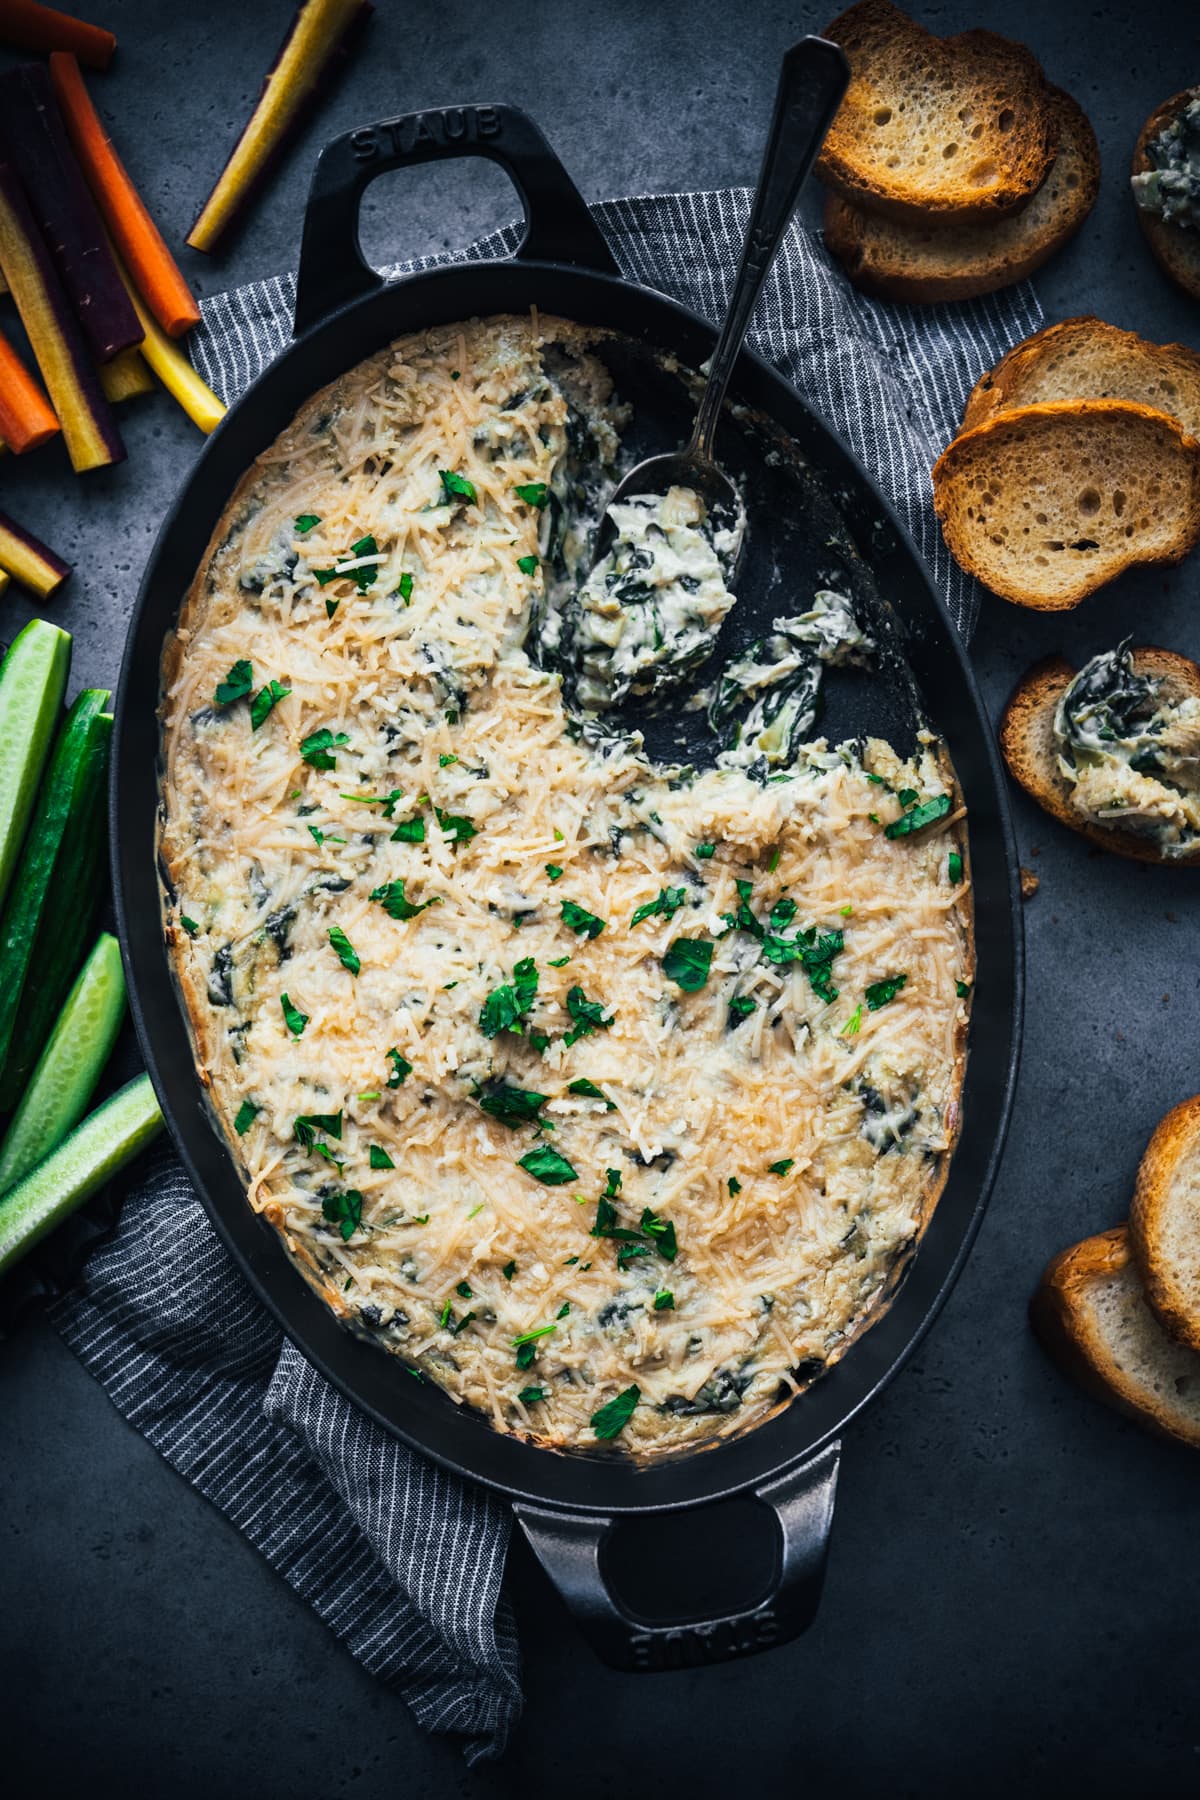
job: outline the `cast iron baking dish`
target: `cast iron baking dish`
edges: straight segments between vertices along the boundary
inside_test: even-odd
[[[294,342],[240,399],[207,444],[160,532],[134,611],[119,684],[110,804],[119,926],[141,1046],[175,1141],[214,1227],[253,1287],[309,1361],[369,1415],[421,1453],[508,1496],[533,1547],[601,1657],[620,1668],[666,1667],[744,1654],[798,1634],[815,1613],[832,1516],[840,1431],[904,1363],[948,1294],[973,1240],[999,1158],[1015,1075],[1022,989],[1022,944],[1014,851],[996,750],[961,642],[915,550],[862,467],[776,371],[743,352],[722,437],[722,454],[744,486],[761,463],[762,434],[787,448],[793,490],[781,555],[801,559],[810,544],[838,536],[844,576],[875,609],[884,645],[901,641],[908,670],[846,681],[829,699],[831,740],[869,726],[901,738],[911,733],[918,696],[950,747],[968,809],[978,962],[963,1097],[964,1126],[942,1197],[889,1307],[824,1377],[756,1429],[643,1469],[618,1456],[564,1454],[501,1435],[341,1326],[289,1262],[279,1237],[248,1206],[234,1162],[210,1120],[165,947],[155,842],[161,769],[158,713],[162,649],[210,536],[239,478],[314,392],[400,334],[464,318],[538,308],[621,335],[602,349],[619,381],[636,367],[637,450],[678,444],[691,397],[664,357],[695,371],[713,349],[714,327],[674,302],[622,278],[582,199],[531,119],[509,106],[458,106],[385,120],[335,139],[319,158],[304,224]],[[512,260],[463,262],[386,284],[363,260],[356,232],[360,198],[370,180],[390,169],[459,156],[488,156],[509,172],[524,205],[525,235]],[[709,1505],[736,1495],[758,1501],[775,1515],[775,1568],[765,1586],[702,1618],[648,1617],[614,1591],[604,1553],[618,1519]],[[742,1542],[720,1538],[712,1553],[737,1572]],[[738,607],[752,621],[757,598],[747,590]]]

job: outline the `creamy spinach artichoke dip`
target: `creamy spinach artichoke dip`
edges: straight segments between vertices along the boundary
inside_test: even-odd
[[[1200,697],[1167,693],[1163,678],[1137,673],[1127,642],[1092,658],[1073,678],[1059,701],[1053,723],[1059,771],[1069,786],[1071,804],[1088,822],[1145,836],[1163,857],[1174,860],[1193,856],[1200,844]]]
[[[246,1179],[248,1197],[334,1312],[502,1430],[579,1451],[611,1440],[643,1458],[719,1437],[761,1420],[835,1361],[882,1302],[936,1201],[955,1134],[970,980],[969,885],[950,766],[932,737],[906,762],[877,739],[831,747],[811,732],[822,665],[870,658],[870,637],[845,597],[795,581],[791,606],[742,657],[695,672],[735,600],[723,581],[721,527],[687,489],[630,506],[607,565],[588,577],[588,546],[627,423],[603,363],[603,337],[537,314],[445,327],[398,341],[316,396],[241,483],[209,548],[165,658],[163,851],[169,935],[209,1098]],[[707,704],[723,748],[705,770],[659,766],[604,714],[614,694],[658,683],[666,705]]]
[[[1145,148],[1152,167],[1130,178],[1136,202],[1143,211],[1190,231],[1200,231],[1200,91],[1193,91],[1185,106]]]

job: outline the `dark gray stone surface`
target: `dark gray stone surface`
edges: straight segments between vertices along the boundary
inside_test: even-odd
[[[1031,1342],[1024,1307],[1049,1253],[1124,1216],[1140,1150],[1162,1111],[1197,1087],[1200,1012],[1191,878],[1099,856],[1018,799],[1020,853],[1042,882],[1028,909],[1029,1007],[1021,1091],[1004,1171],[968,1269],[926,1346],[847,1440],[828,1586],[819,1620],[805,1641],[737,1666],[637,1681],[599,1669],[524,1553],[512,1567],[526,1657],[528,1712],[505,1764],[467,1775],[453,1744],[422,1738],[395,1696],[364,1675],[256,1555],[127,1428],[43,1321],[0,1346],[0,1649],[8,1791],[299,1796],[351,1793],[636,1796],[663,1785],[683,1793],[954,1793],[1187,1791],[1200,1766],[1195,1459],[1142,1435],[1069,1388]],[[812,4],[530,0],[520,7],[382,0],[369,40],[224,260],[184,264],[203,293],[292,264],[314,148],[334,130],[421,104],[509,98],[532,109],[587,195],[752,181],[780,49],[825,18]],[[982,24],[1024,39],[1092,114],[1105,160],[1103,196],[1084,232],[1037,281],[1048,319],[1087,310],[1151,336],[1200,343],[1197,307],[1169,287],[1143,250],[1123,181],[1139,124],[1161,97],[1200,77],[1195,7],[958,0],[918,11],[941,32]],[[287,5],[94,0],[124,46],[111,73],[93,83],[133,173],[172,240],[181,239],[276,46]],[[76,682],[113,681],[136,580],[158,523],[197,445],[193,430],[163,396],[127,414],[128,464],[75,483],[58,450],[0,468],[1,502],[75,561],[79,571],[56,615],[76,633]],[[1126,632],[1200,655],[1195,566],[1128,577],[1063,620],[991,604],[976,637],[976,660],[994,714],[1023,666],[1051,649],[1084,656]],[[502,176],[475,165],[387,178],[372,191],[367,239],[378,260],[460,242],[512,210]],[[28,615],[10,595],[6,635]]]

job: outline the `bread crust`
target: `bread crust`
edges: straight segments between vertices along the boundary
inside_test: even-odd
[[[1133,202],[1140,227],[1153,256],[1167,276],[1192,297],[1200,300],[1200,233],[1190,233],[1176,224],[1168,223],[1138,207],[1135,197]],[[1135,144],[1131,172],[1135,175],[1149,171],[1152,166],[1147,146],[1200,91],[1196,86],[1183,90],[1161,103],[1146,120]]]
[[[908,304],[933,304],[979,297],[1026,278],[1044,263],[1079,229],[1094,205],[1099,190],[1100,160],[1095,134],[1082,108],[1063,89],[1049,88],[1059,125],[1060,149],[1044,183],[1028,204],[1006,219],[954,225],[923,215],[920,223],[880,218],[832,192],[826,195],[823,228],[826,245],[858,288],[877,297]],[[1035,219],[1039,199],[1060,175],[1076,179],[1058,198],[1053,222]]]
[[[1178,342],[1160,345],[1112,325],[1092,315],[1076,315],[1041,329],[1010,349],[991,370],[980,376],[966,402],[960,430],[965,431],[1026,403],[1020,391],[1038,363],[1078,337],[1093,336],[1107,340],[1113,361],[1128,360],[1131,352],[1140,358],[1148,354],[1166,370],[1172,370],[1200,391],[1200,352]],[[1077,395],[1081,398],[1112,398],[1108,396]],[[1186,434],[1187,426],[1177,418]]]
[[[939,39],[886,0],[860,0],[827,25],[822,35],[843,47],[852,67],[851,85],[830,130],[817,163],[818,177],[845,199],[869,211],[922,223],[932,216],[947,220],[991,220],[1020,209],[1042,184],[1058,151],[1057,119],[1040,65],[1026,46],[983,29]],[[964,119],[965,157],[953,165],[964,173],[938,187],[915,190],[902,169],[891,170],[878,146],[863,148],[887,103],[869,85],[861,67],[870,51],[885,44],[889,63],[935,60],[949,71],[961,65],[963,105],[976,120]],[[981,154],[990,158],[990,181],[971,183],[967,166],[975,131]],[[919,87],[929,89],[929,74],[918,67]]]
[[[960,566],[1000,597],[1036,611],[1068,610],[1131,566],[1180,563],[1200,539],[1200,442],[1184,433],[1177,421],[1161,411],[1133,402],[1109,400],[1070,400],[1040,403],[1012,409],[960,433],[949,443],[932,470],[934,506],[948,547]],[[1065,419],[1122,425],[1131,432],[1139,429],[1167,435],[1191,460],[1190,497],[1175,542],[1146,548],[1103,572],[1081,567],[1076,580],[1050,593],[1035,594],[1029,585],[1003,584],[977,544],[979,533],[965,524],[957,510],[955,482],[960,469],[979,449],[1003,445],[1006,438],[1020,433],[1035,434]]]
[[[1200,843],[1186,856],[1167,859],[1141,835],[1099,825],[1084,819],[1070,803],[1070,787],[1059,771],[1053,737],[1054,714],[1060,698],[1077,671],[1067,660],[1054,655],[1033,666],[1022,678],[1008,700],[999,725],[999,743],[1010,773],[1032,799],[1056,820],[1107,852],[1158,866],[1187,867],[1200,865]],[[1178,652],[1145,645],[1132,651],[1135,672],[1169,681],[1171,696],[1200,695],[1200,666]]]
[[[1048,1263],[1030,1305],[1030,1323],[1043,1347],[1082,1388],[1095,1398],[1158,1435],[1194,1447],[1200,1447],[1200,1422],[1192,1429],[1183,1429],[1176,1419],[1155,1405],[1153,1397],[1124,1371],[1095,1327],[1086,1305],[1086,1290],[1093,1281],[1109,1279],[1129,1266],[1134,1257],[1128,1230],[1124,1224],[1100,1233],[1062,1251]]]
[[[1180,1342],[1200,1353],[1200,1312],[1178,1278],[1176,1262],[1162,1240],[1172,1181],[1182,1162],[1200,1158],[1200,1094],[1176,1105],[1156,1127],[1140,1164],[1129,1220],[1130,1239],[1150,1304],[1165,1329]]]

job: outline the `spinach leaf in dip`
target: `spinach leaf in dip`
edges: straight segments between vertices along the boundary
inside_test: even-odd
[[[1126,642],[1091,659],[1066,687],[1055,712],[1054,733],[1059,772],[1069,785],[1072,805],[1091,822],[1137,832],[1153,839],[1164,858],[1188,854],[1200,833],[1200,700],[1191,695],[1174,700],[1163,694],[1163,678],[1138,674]]]
[[[1131,184],[1136,202],[1140,210],[1190,231],[1200,231],[1200,93],[1196,93],[1182,110],[1145,147],[1152,168],[1131,177]]]
[[[793,617],[775,619],[772,634],[751,644],[741,657],[726,664],[708,713],[711,726],[725,746],[718,760],[725,767],[741,767],[754,777],[765,777],[771,768],[791,763],[815,724],[823,666],[865,661],[873,646],[856,621],[849,600],[826,589],[816,592],[810,611]]]

